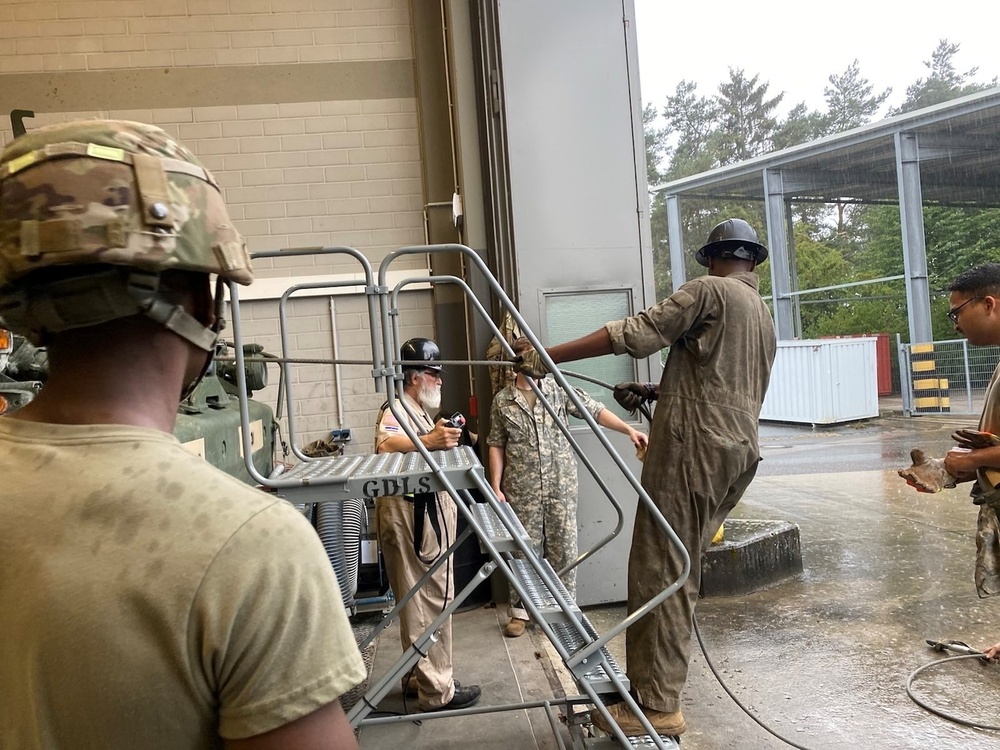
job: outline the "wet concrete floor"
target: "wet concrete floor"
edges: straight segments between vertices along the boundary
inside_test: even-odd
[[[1000,733],[959,726],[925,711],[907,698],[904,684],[913,670],[938,658],[924,639],[958,639],[980,649],[1000,640],[1000,599],[978,599],[973,582],[976,512],[964,487],[930,496],[911,491],[894,472],[908,463],[909,448],[922,446],[931,456],[944,454],[954,428],[974,425],[974,418],[889,418],[832,428],[762,425],[762,469],[733,517],[786,520],[800,527],[804,571],[801,576],[751,595],[701,600],[696,614],[708,654],[728,687],[767,725],[801,747],[819,750],[838,748],[1000,748]],[[493,704],[558,691],[558,670],[537,655],[553,653],[536,631],[513,641],[501,637],[502,610],[482,609],[455,617],[457,675],[484,683],[484,703]],[[544,715],[536,711],[362,729],[361,748],[543,748],[556,747]],[[689,728],[681,745],[686,750],[788,747],[752,721],[725,695],[696,645],[682,705]],[[931,704],[969,719],[999,725],[1000,667],[968,660],[947,664],[920,676],[914,686]],[[622,606],[590,608],[586,612],[600,633],[625,615]],[[399,651],[394,633],[382,637],[375,672]],[[610,648],[624,665],[624,636],[613,641]]]

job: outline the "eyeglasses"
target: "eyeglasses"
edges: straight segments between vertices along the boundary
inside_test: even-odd
[[[967,300],[957,307],[948,311],[947,316],[954,324],[958,324],[959,315],[960,311],[967,305],[973,301],[982,299],[982,297],[976,296]]]
[[[423,370],[423,374],[428,376],[434,379],[439,379],[443,380],[442,372],[428,369]]]

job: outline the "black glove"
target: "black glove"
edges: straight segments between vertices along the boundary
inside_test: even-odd
[[[966,429],[959,429],[951,436],[960,447],[972,450],[992,447],[1000,445],[1000,438],[990,433]]]
[[[657,394],[654,387],[651,383],[641,384],[636,382],[618,383],[614,388],[614,397],[617,403],[630,412],[634,412],[642,405],[656,400]]]

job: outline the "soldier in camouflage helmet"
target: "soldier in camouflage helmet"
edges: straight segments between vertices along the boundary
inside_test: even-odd
[[[216,181],[191,153],[159,128],[138,123],[94,120],[44,127],[15,140],[4,152],[0,170],[0,315],[10,327],[40,346],[50,334],[142,314],[162,324],[205,351],[213,351],[216,335],[211,326],[200,326],[159,292],[161,273],[171,270],[218,275],[219,279],[249,284],[253,277],[245,243],[232,224]]]
[[[230,219],[216,182],[188,151],[158,128],[131,122],[87,121],[45,127],[13,141],[0,155],[0,313],[9,327],[48,347],[50,375],[37,399],[0,422],[0,637],[0,730],[5,747],[43,748],[69,737],[79,746],[214,749],[239,741],[239,748],[358,747],[338,698],[366,676],[325,551],[307,521],[291,506],[229,476],[184,450],[171,433],[184,385],[196,382],[212,354],[220,319],[218,284],[213,297],[210,275],[245,284],[253,280],[246,248]]]

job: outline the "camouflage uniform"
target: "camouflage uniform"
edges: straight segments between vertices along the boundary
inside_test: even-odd
[[[704,276],[688,282],[667,299],[632,317],[606,325],[615,353],[643,358],[671,346],[662,377],[642,475],[642,485],[690,553],[691,571],[683,588],[627,629],[627,672],[638,703],[653,710],[671,713],[680,710],[680,694],[686,680],[690,651],[691,624],[700,585],[702,552],[753,479],[759,460],[757,424],[776,348],[774,326],[767,308],[759,296],[757,274],[741,271],[725,277]],[[642,502],[638,505],[628,567],[628,610],[630,614],[670,585],[682,572],[682,559]]]
[[[1000,594],[1000,520],[998,520],[998,510],[1000,499],[996,490],[990,491],[993,486],[984,470],[980,469],[977,473],[978,477],[972,491],[973,498],[980,506],[977,522],[977,555],[974,578],[979,596],[984,597]],[[998,365],[988,386],[983,410],[979,424],[979,430],[1000,436],[1000,365]]]
[[[536,554],[541,555],[558,571],[573,562],[578,556],[577,499],[578,484],[576,460],[570,444],[540,400],[531,407],[523,394],[512,383],[500,391],[493,401],[488,446],[504,448],[505,455],[501,489],[528,533]],[[584,418],[562,388],[551,378],[538,381],[541,392],[563,423],[568,425],[568,415]],[[595,419],[605,407],[580,390],[575,389],[585,408]],[[575,599],[576,570],[572,569],[562,576],[563,583]],[[517,595],[511,590],[511,609],[518,607]],[[527,614],[518,609],[513,615],[527,620]]]

